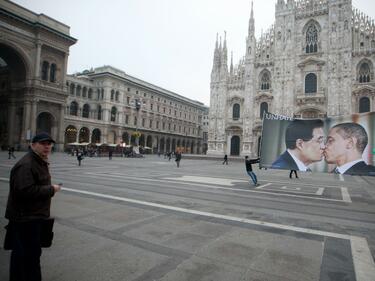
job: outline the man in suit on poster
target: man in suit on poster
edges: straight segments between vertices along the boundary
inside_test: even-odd
[[[356,123],[347,123],[338,124],[331,128],[328,135],[324,154],[326,163],[335,164],[336,168],[332,172],[339,174],[375,176],[375,166],[369,165],[363,160],[362,155],[368,143],[368,136],[364,128],[360,125]]]
[[[313,120],[297,120],[292,121],[287,127],[285,135],[285,142],[287,150],[274,161],[271,167],[277,169],[284,169],[302,171],[311,171],[308,166],[313,163],[323,160],[324,140],[323,121],[319,119]]]

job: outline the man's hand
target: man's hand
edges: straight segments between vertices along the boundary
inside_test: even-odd
[[[61,189],[61,185],[57,185],[55,184],[51,186],[55,189],[54,190],[55,193],[60,191]]]

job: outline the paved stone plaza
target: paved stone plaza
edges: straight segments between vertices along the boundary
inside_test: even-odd
[[[255,188],[250,184],[242,162],[229,160],[229,165],[222,165],[222,160],[187,159],[184,155],[179,169],[174,161],[151,155],[141,159],[123,158],[85,158],[79,168],[75,157],[56,153],[51,156],[51,171],[54,183],[63,182],[64,190],[53,198],[52,215],[56,218],[54,246],[43,250],[42,265],[44,280],[68,281],[117,280],[133,280],[193,281],[204,280],[227,281],[243,280],[252,281],[309,281],[342,280],[375,281],[375,179],[325,174],[299,173],[300,179],[289,180],[289,171],[275,170],[256,170],[261,185]],[[3,218],[8,191],[10,169],[19,158],[22,153],[16,153],[18,159],[8,161],[6,153],[2,151],[0,165],[0,241],[4,238],[4,227],[7,221]],[[0,249],[0,280],[8,280],[9,252]]]

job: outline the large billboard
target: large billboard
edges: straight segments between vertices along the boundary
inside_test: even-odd
[[[261,147],[261,154],[260,167],[302,171],[324,172],[351,175],[375,176],[375,111],[370,113],[356,114],[345,117],[332,117],[320,119],[293,119],[283,116],[267,113],[264,114]]]

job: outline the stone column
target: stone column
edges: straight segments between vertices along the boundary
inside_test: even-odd
[[[24,106],[22,126],[22,142],[24,146],[23,148],[27,148],[28,141],[30,141],[30,139],[27,139],[28,135],[27,137],[28,132],[30,129],[30,120],[31,104],[29,100],[25,100],[24,102]],[[31,138],[31,135],[30,136]]]
[[[59,151],[63,151],[64,143],[65,128],[64,127],[64,116],[65,116],[64,112],[65,106],[64,104],[60,104],[59,108],[59,112],[58,129],[58,133],[57,146],[57,150]]]
[[[33,100],[31,104],[31,109],[30,124],[31,134],[33,137],[36,133],[37,117],[37,100]]]
[[[9,106],[8,122],[7,127],[8,125],[8,144],[9,146],[13,146],[14,144],[14,135],[15,125],[16,113],[15,115],[16,110],[16,106],[14,102],[11,102]]]
[[[68,57],[69,54],[67,52],[64,57],[64,63],[62,69],[62,84],[64,88],[66,84],[66,75],[67,71]],[[68,91],[69,93],[69,88]]]
[[[40,78],[41,76],[40,69],[40,65],[41,49],[42,45],[39,41],[36,45],[37,48],[36,53],[35,71],[35,78]]]

